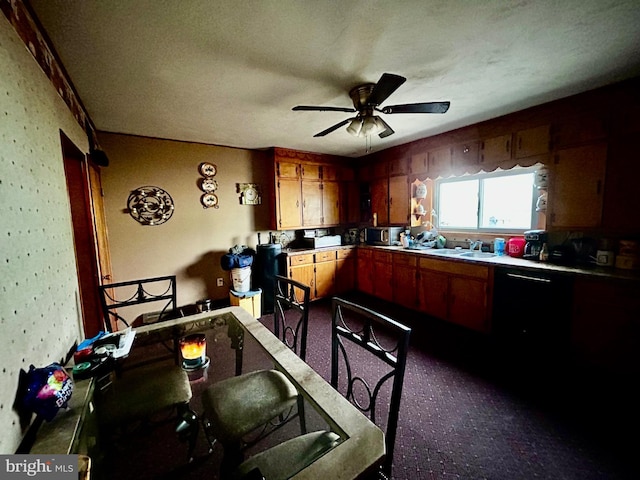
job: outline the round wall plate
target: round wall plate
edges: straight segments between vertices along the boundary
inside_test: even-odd
[[[169,194],[161,188],[152,186],[144,186],[132,191],[128,199],[127,204],[128,210],[132,218],[144,225],[159,225],[169,220],[174,212],[174,205],[173,200]]]
[[[201,182],[201,190],[208,193],[215,191],[218,187],[218,184],[216,180],[211,178],[203,178]]]
[[[199,169],[200,174],[205,177],[211,177],[215,176],[217,172],[217,167],[213,164],[208,162],[204,162],[200,164]]]
[[[212,193],[205,193],[201,198],[201,202],[204,208],[217,208],[219,207],[218,202],[218,196]]]

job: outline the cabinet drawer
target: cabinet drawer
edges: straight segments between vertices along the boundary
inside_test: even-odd
[[[315,255],[315,260],[316,262],[320,262],[334,260],[336,259],[336,252],[337,251],[333,250],[331,251],[327,251],[317,252]]]
[[[337,251],[337,259],[342,259],[351,258],[355,256],[356,252],[356,250],[352,248],[347,248],[349,249],[341,249]]]
[[[292,266],[308,264],[313,264],[314,260],[314,255],[310,253],[311,254],[305,254],[299,255],[289,256],[289,265]]]
[[[475,265],[457,261],[437,260],[426,258],[419,258],[419,267],[422,269],[428,269],[448,273],[467,276],[487,280],[489,277],[489,266]]]
[[[415,268],[417,265],[417,256],[403,253],[397,253],[393,255],[393,262],[394,266],[399,266]]]
[[[375,250],[373,253],[373,261],[377,263],[392,263],[392,255],[394,255],[390,252],[382,251]]]

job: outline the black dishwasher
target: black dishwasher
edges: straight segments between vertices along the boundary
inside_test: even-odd
[[[492,335],[501,352],[508,355],[507,361],[513,362],[513,367],[528,366],[558,366],[558,362],[565,360],[570,350],[570,338],[573,280],[571,275],[545,270],[540,270],[496,267],[494,282],[494,297],[492,327]]]

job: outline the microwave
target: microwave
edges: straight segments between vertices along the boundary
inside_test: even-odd
[[[367,227],[365,232],[365,242],[370,245],[389,246],[399,244],[400,240],[400,233],[404,232],[405,228],[403,227]]]

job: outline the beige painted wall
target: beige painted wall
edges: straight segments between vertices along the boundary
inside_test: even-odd
[[[270,155],[263,152],[100,132],[99,137],[100,144],[108,156],[111,165],[101,170],[105,200],[105,210],[111,253],[114,282],[174,274],[177,278],[178,305],[190,304],[204,298],[228,299],[230,275],[220,267],[220,257],[236,244],[245,245],[255,249],[258,231],[265,232],[261,242],[267,241],[270,215],[267,187],[273,183]],[[142,226],[125,211],[130,191],[142,186],[157,186],[167,191],[172,197],[175,204],[174,214],[165,224],[154,226]],[[200,202],[201,192],[198,182],[201,177],[197,167],[204,161],[216,164],[218,188],[219,208],[204,209]],[[263,203],[259,206],[240,205],[237,183],[259,183],[263,188]],[[225,287],[216,287],[217,277],[223,277]]]
[[[0,281],[0,336],[2,344],[0,351],[0,454],[14,453],[25,431],[14,408],[20,370],[28,371],[31,364],[42,367],[63,358],[75,341],[82,339],[78,284],[69,201],[63,165],[60,130],[83,151],[88,151],[86,135],[5,17],[0,15]]]

